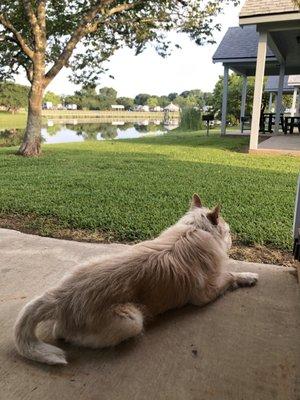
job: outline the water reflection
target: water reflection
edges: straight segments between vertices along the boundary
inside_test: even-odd
[[[178,120],[174,120],[164,125],[161,121],[152,121],[146,120],[133,122],[117,121],[113,121],[109,123],[80,122],[73,120],[66,123],[57,123],[48,119],[46,124],[42,129],[42,142],[46,144],[76,142],[121,139],[136,138],[148,135],[161,135],[170,130],[177,128],[179,124]],[[20,144],[24,133],[24,129],[9,129],[1,130],[0,126],[0,146],[16,146]]]

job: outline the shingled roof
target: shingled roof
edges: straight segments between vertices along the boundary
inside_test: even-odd
[[[282,14],[283,13],[300,12],[294,4],[292,0],[282,0],[278,1],[274,0],[246,0],[244,5],[240,13],[240,18],[246,17],[266,15]]]
[[[245,26],[244,28],[238,27],[230,27],[227,31],[216,51],[213,57],[213,62],[220,62],[224,60],[247,59],[256,59],[257,55],[258,41],[259,36],[256,30],[256,26]],[[270,49],[268,49],[267,58],[276,59],[276,58]]]

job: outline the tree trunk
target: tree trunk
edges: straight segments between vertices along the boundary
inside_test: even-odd
[[[25,133],[22,144],[19,149],[18,154],[25,156],[36,156],[40,154],[41,150],[41,138],[42,116],[42,105],[44,90],[43,84],[40,80],[36,80],[39,82],[33,82],[29,95],[28,108],[28,113],[27,124]]]

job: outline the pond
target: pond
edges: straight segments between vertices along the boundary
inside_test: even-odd
[[[120,121],[102,122],[91,122],[72,120],[65,123],[48,120],[42,129],[42,140],[43,144],[67,143],[74,142],[81,142],[89,140],[97,141],[104,140],[123,139],[136,138],[153,135],[162,135],[169,131],[179,127],[179,121],[174,119],[165,124],[159,120],[148,120],[129,122]],[[24,133],[24,129],[1,129],[0,125],[0,146],[16,146],[20,144]]]

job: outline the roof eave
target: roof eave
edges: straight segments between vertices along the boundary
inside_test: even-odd
[[[213,58],[213,63],[227,63],[225,64],[235,63],[237,64],[243,62],[241,63],[252,62],[256,62],[257,58],[255,57],[252,58],[234,58],[230,59],[226,58]],[[269,63],[269,61],[273,61],[278,62],[278,61],[275,56],[267,56],[266,59]]]
[[[300,20],[300,12],[298,11],[291,11],[293,12],[280,13],[276,14],[256,15],[245,15],[247,16],[240,15],[239,20],[239,24],[240,26],[249,25],[254,25],[267,23],[274,22],[282,22]]]

